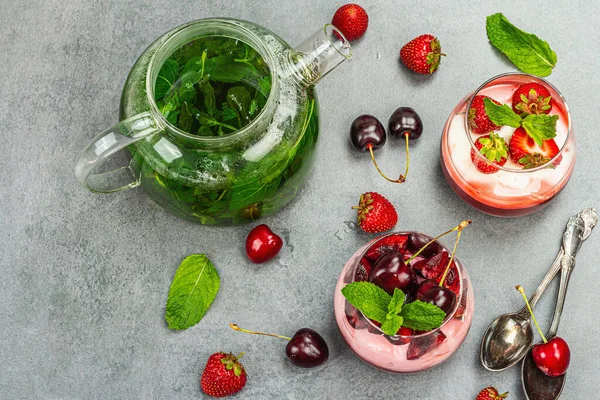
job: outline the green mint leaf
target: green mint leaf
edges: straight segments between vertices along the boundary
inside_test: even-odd
[[[165,319],[170,329],[179,330],[184,330],[198,323],[202,318],[212,303],[215,298],[220,286],[220,281],[219,276],[214,266],[210,261],[205,254],[193,254],[184,259],[178,268],[171,285],[168,296],[166,307]]]
[[[403,323],[403,319],[400,315],[395,315],[390,318],[388,318],[382,323],[381,328],[381,329],[384,333],[385,334],[389,336],[394,336],[398,331],[402,325]]]
[[[388,312],[388,316],[395,316],[399,314],[404,304],[406,297],[403,291],[395,288],[392,298],[387,307]]]
[[[446,315],[444,311],[435,305],[417,300],[407,304],[402,308],[401,315],[403,318],[403,326],[416,330],[423,331],[434,329],[440,327]]]
[[[486,29],[488,38],[495,47],[507,56],[512,63],[521,71],[543,77],[550,75],[557,62],[556,52],[552,51],[548,43],[542,40],[535,35],[522,31],[509,22],[503,14],[497,13],[487,17],[486,22]]]
[[[372,283],[363,281],[364,282],[354,282],[345,286],[341,291],[347,301],[359,310],[368,318],[376,321],[382,323],[386,322],[386,318],[388,313],[388,305],[391,300],[391,296],[380,287]]]
[[[554,138],[556,135],[556,123],[559,118],[559,115],[553,115],[541,114],[539,115],[531,114],[523,119],[522,125],[529,136],[542,148],[543,140],[548,140]]]
[[[512,110],[509,106],[505,104],[501,105],[496,104],[488,98],[484,98],[484,105],[485,111],[490,120],[496,125],[501,126],[507,125],[516,128],[520,127],[522,118]]]

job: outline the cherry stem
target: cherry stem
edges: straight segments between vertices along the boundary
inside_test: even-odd
[[[410,133],[405,133],[406,145],[406,166],[405,170],[404,179],[406,179],[408,175],[410,162],[409,145],[409,139]]]
[[[460,223],[460,224],[453,228],[443,233],[432,239],[422,247],[411,257],[406,261],[405,260],[405,265],[409,265],[411,261],[418,256],[431,244],[446,235],[450,233],[455,231],[464,229],[467,226],[473,221],[469,220],[465,220]]]
[[[273,334],[254,331],[252,331],[240,328],[238,325],[234,324],[230,324],[230,328],[234,330],[246,333],[253,334],[261,335],[279,338],[287,340],[291,340],[291,338],[285,336]]]
[[[539,326],[529,302],[524,290],[522,286],[518,285],[517,284],[516,289],[520,292],[524,299],[528,310],[537,329],[541,336],[544,343],[547,343],[547,340]]]
[[[462,228],[458,228],[457,234],[453,250],[447,266],[440,280],[439,285],[439,286],[443,286],[443,284],[451,267],[455,255],[462,231]]]
[[[395,183],[402,183],[405,181],[405,177],[402,175],[396,180],[394,180],[388,177],[382,172],[377,163],[375,159],[373,148],[372,144],[368,144],[367,147],[369,149],[372,160],[379,174],[385,179],[390,182]]]

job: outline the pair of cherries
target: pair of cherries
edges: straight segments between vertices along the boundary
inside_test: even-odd
[[[407,107],[400,107],[394,111],[388,122],[388,130],[391,136],[396,138],[405,137],[406,145],[406,164],[405,173],[400,175],[398,179],[392,179],[386,176],[380,169],[375,159],[374,151],[385,145],[387,138],[385,129],[381,122],[375,117],[371,115],[362,115],[356,118],[351,125],[350,134],[351,143],[356,150],[363,152],[370,152],[372,160],[377,170],[382,177],[390,182],[399,183],[404,183],[408,174],[410,161],[409,148],[409,140],[415,140],[419,138],[423,131],[423,124],[421,119],[414,109]]]

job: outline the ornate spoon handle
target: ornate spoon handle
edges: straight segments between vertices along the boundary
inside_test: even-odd
[[[562,247],[564,254],[560,261],[561,269],[561,278],[556,306],[551,326],[546,336],[549,340],[556,336],[566,297],[566,294],[570,277],[575,265],[575,257],[583,242],[587,238],[598,221],[598,217],[594,208],[589,208],[574,216],[569,219],[563,238],[563,243]]]

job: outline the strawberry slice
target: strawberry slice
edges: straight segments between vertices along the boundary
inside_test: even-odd
[[[371,246],[367,252],[366,251],[365,257],[373,261],[377,261],[381,256],[391,251],[395,251],[404,254],[406,250],[408,238],[406,235],[393,234],[385,237],[381,239]]]
[[[412,339],[411,336],[414,335],[414,331],[410,328],[406,327],[401,327],[397,332],[395,336],[388,336],[386,335],[385,337],[388,341],[394,345],[404,345],[410,343],[411,339]]]
[[[527,133],[524,128],[521,127],[516,129],[511,138],[509,144],[509,151],[512,161],[521,165],[526,169],[536,168],[547,163],[558,154],[560,150],[554,139],[543,140],[541,149]],[[560,164],[561,158],[559,158],[553,163],[554,167]]]
[[[476,154],[475,149],[471,149],[470,155],[473,163],[479,172],[486,174],[491,174],[500,170],[495,166],[502,166],[507,162],[508,148],[504,139],[497,134],[492,132],[488,135],[479,137],[475,142],[475,147],[485,159],[484,159]]]

